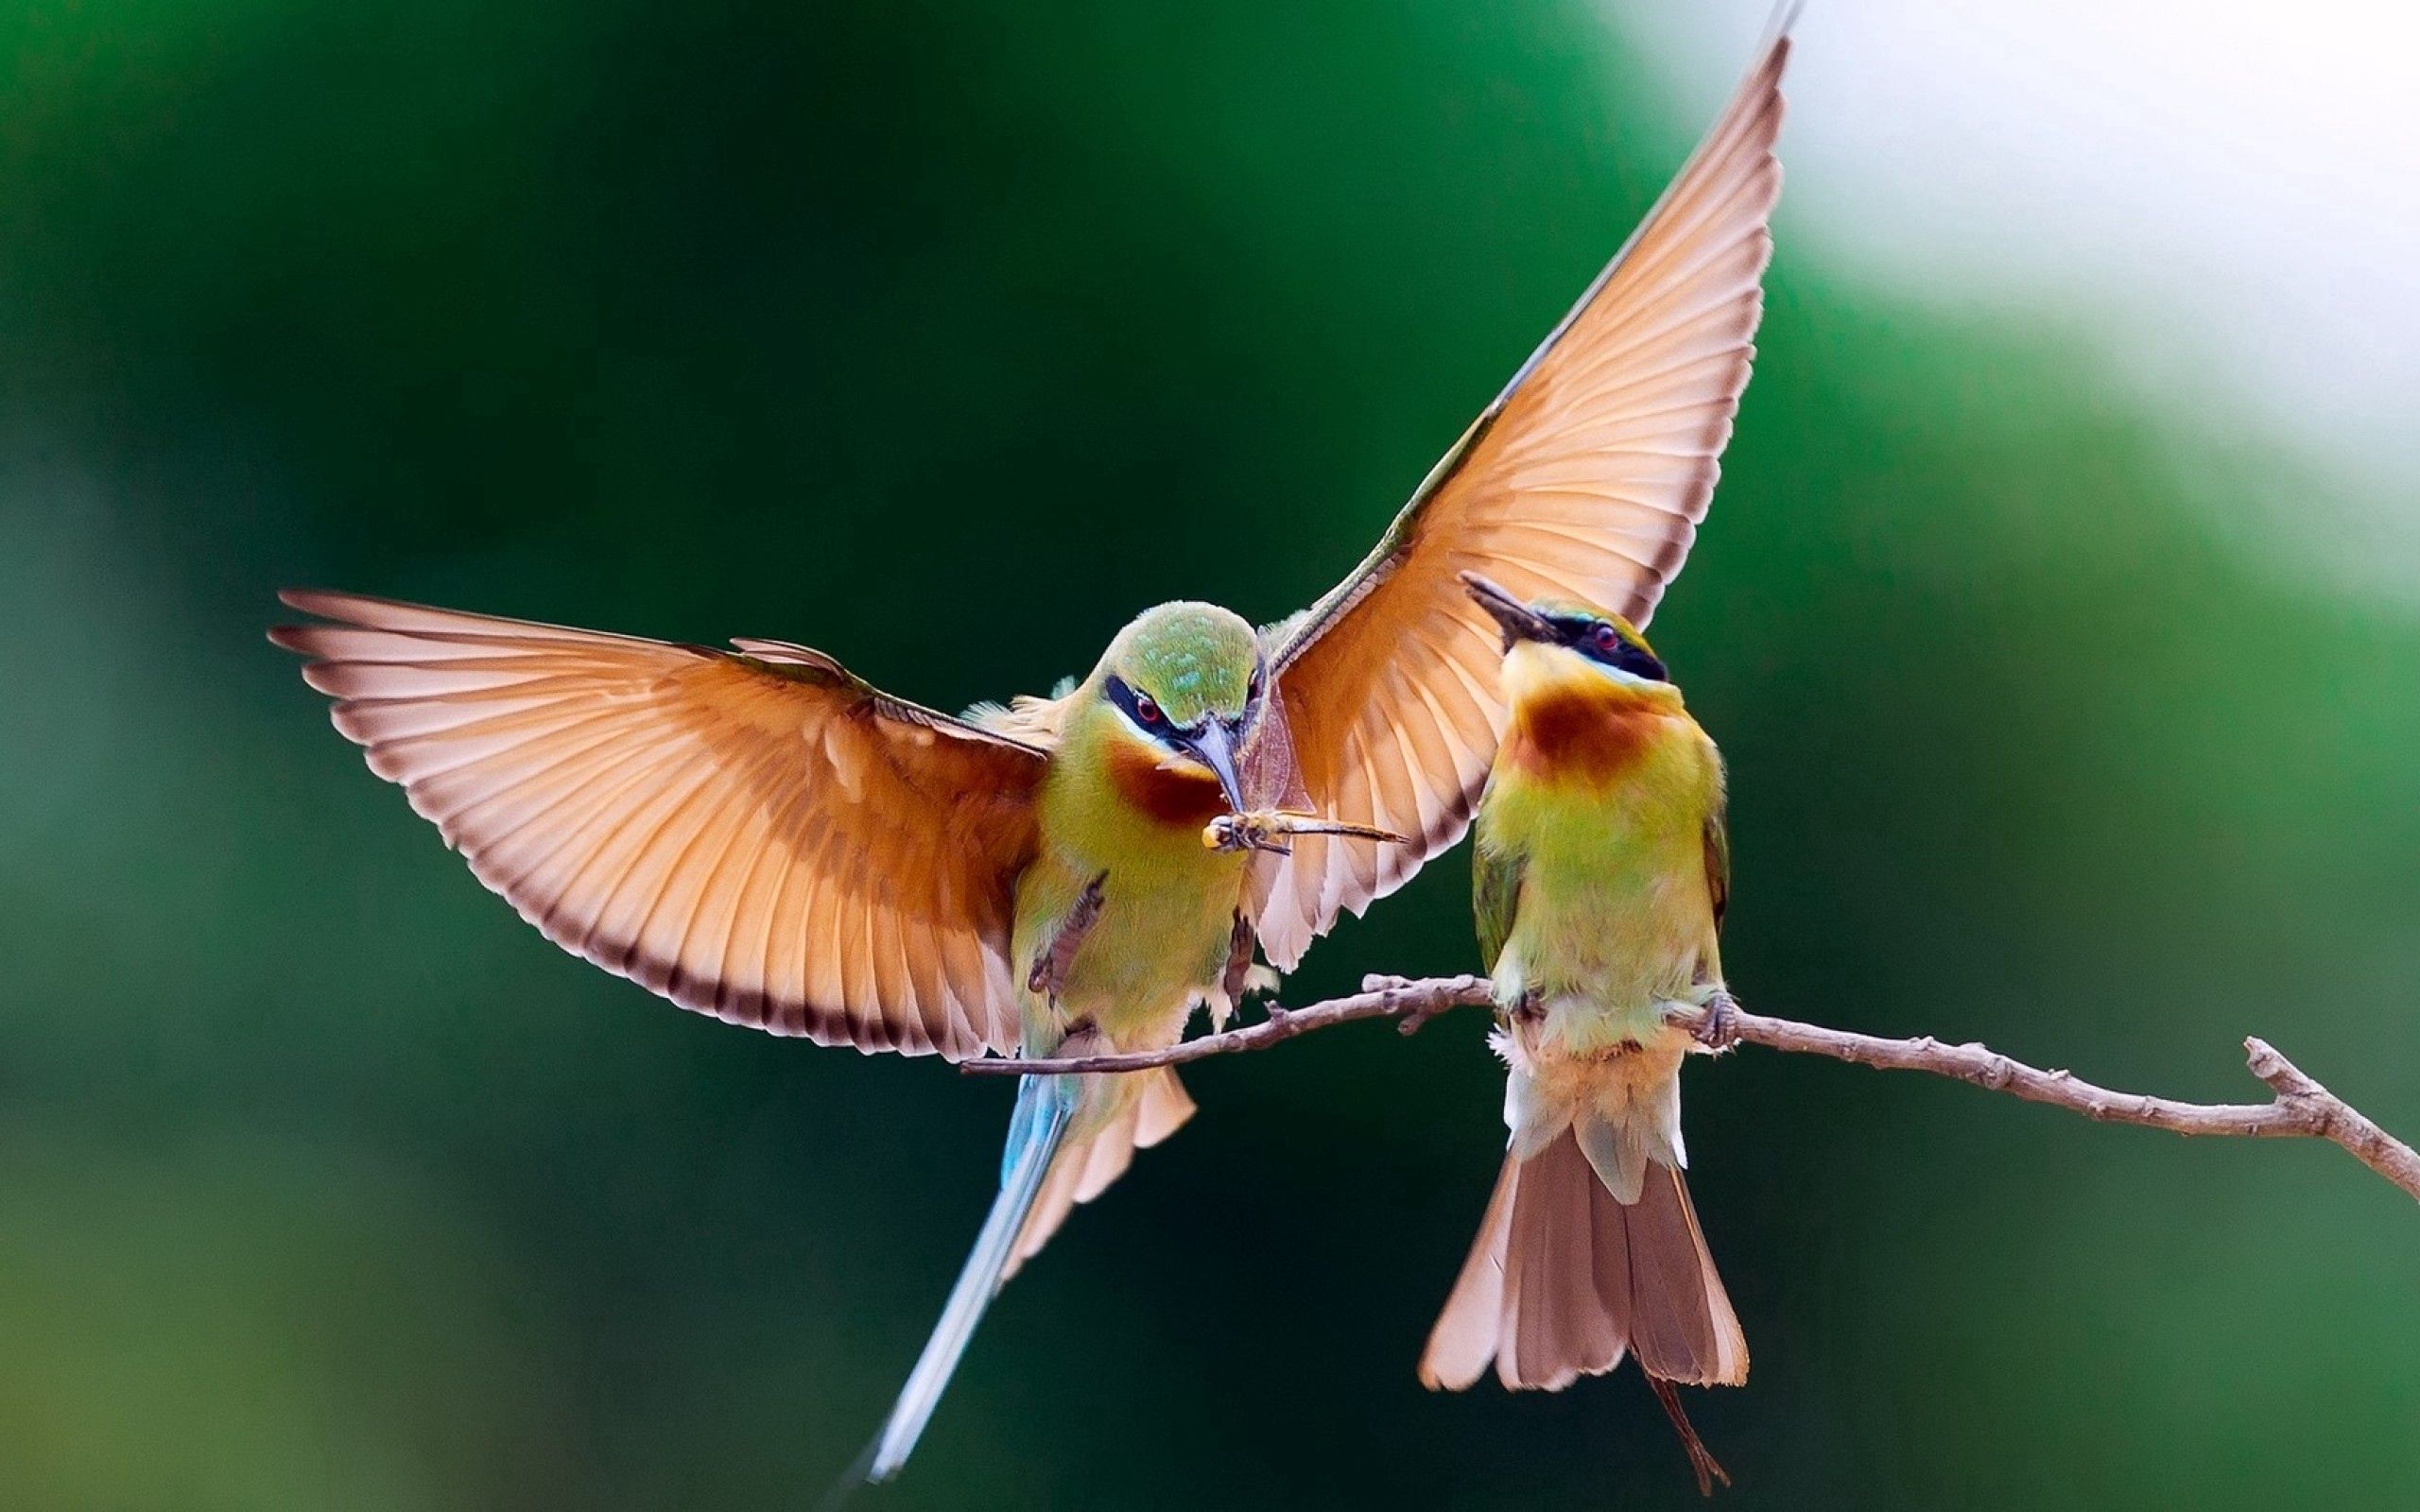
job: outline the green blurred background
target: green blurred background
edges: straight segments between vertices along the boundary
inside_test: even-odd
[[[825,645],[876,681],[942,707],[1050,684],[1147,603],[1193,594],[1273,619],[1332,583],[1651,199],[1720,86],[1675,99],[1616,25],[1570,3],[1376,7],[233,0],[206,6],[19,0],[0,23],[0,1505],[31,1508],[766,1508],[809,1504],[866,1440],[910,1362],[989,1195],[1008,1088],[728,1029],[561,955],[481,889],[340,740],[263,631],[277,586],[309,582],[700,642],[759,633]],[[2259,524],[2313,485],[2301,467],[2118,375],[2080,314],[1978,312],[1827,262],[1786,209],[1758,367],[1714,515],[1655,631],[1736,774],[1732,978],[1752,1006],[1871,1030],[1968,1037],[2123,1085],[2221,1099],[2253,1093],[2236,1041],[2257,1030],[2391,1126],[2420,1132],[2419,619],[2281,564]],[[2334,1151],[2116,1131],[1953,1085],[1749,1051],[1690,1077],[1695,1189],[1756,1354],[1753,1385],[1694,1399],[1743,1508],[2420,1503],[2420,1273],[2411,1204]],[[1424,1394],[1410,1368],[1495,1174],[1500,1083],[1473,1016],[1404,1041],[1373,1025],[1199,1070],[1201,1114],[1008,1291],[906,1478],[869,1507],[1686,1506],[1696,1500],[1662,1418],[1632,1372],[1552,1398]],[[1316,951],[1288,998],[1472,964],[1461,854]]]

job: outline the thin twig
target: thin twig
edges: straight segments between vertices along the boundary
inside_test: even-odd
[[[1780,1051],[1818,1055],[1879,1069],[1927,1072],[2074,1112],[2096,1121],[2157,1128],[2188,1136],[2299,1137],[2328,1140],[2410,1195],[2420,1201],[2420,1152],[2392,1136],[2256,1038],[2245,1040],[2250,1070],[2273,1094],[2263,1104],[2209,1105],[2113,1091],[2077,1078],[2065,1070],[2043,1071],[1976,1043],[1945,1044],[1932,1038],[1889,1039],[1743,1012],[1737,1017],[1736,1039]],[[1440,1012],[1492,1001],[1486,978],[1463,976],[1412,981],[1389,977],[1369,977],[1362,992],[1290,1012],[1271,1005],[1266,1021],[1146,1052],[1054,1059],[996,1058],[967,1062],[961,1069],[977,1075],[1131,1072],[1264,1048],[1312,1031],[1363,1019],[1400,1018],[1409,1031]],[[1672,1022],[1696,1030],[1703,1021],[1703,1009],[1676,1010]]]
[[[1388,1017],[1419,1020],[1454,1006],[1484,1005],[1492,1000],[1486,978],[1465,976],[1414,981],[1393,978],[1369,978],[1362,993],[1293,1011],[1270,1003],[1261,1022],[1150,1051],[1057,1059],[991,1058],[966,1061],[959,1069],[969,1074],[1017,1075],[1066,1073],[1128,1072],[1182,1064],[1219,1055],[1260,1050],[1311,1031],[1358,1020]]]

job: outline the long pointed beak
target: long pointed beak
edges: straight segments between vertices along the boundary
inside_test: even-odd
[[[1232,809],[1239,813],[1245,809],[1236,765],[1236,754],[1233,732],[1214,716],[1205,720],[1199,734],[1190,737],[1187,742],[1188,749],[1214,772]]]
[[[1479,574],[1465,571],[1458,575],[1467,593],[1502,627],[1507,650],[1523,640],[1551,640],[1555,634],[1549,623],[1500,586]]]

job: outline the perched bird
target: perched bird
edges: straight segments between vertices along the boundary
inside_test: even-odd
[[[1724,773],[1718,748],[1691,716],[1662,662],[1629,619],[1588,603],[1550,597],[1529,603],[1473,574],[1469,592],[1502,628],[1508,725],[1478,810],[1474,840],[1474,906],[1479,941],[1503,1020],[1494,1043],[1511,1067],[1505,1111],[1511,1144],[1476,1243],[1430,1338],[1420,1372],[1429,1386],[1462,1389],[1493,1360],[1506,1387],[1557,1390],[1634,1354],[1688,1442],[1704,1488],[1709,1468],[1667,1383],[1740,1384],[1749,1366],[1743,1334],[1706,1248],[1683,1177],[1679,1072],[1698,1037],[1671,1021],[1673,1006],[1706,1007],[1715,1042],[1737,1009],[1724,987],[1718,937],[1730,886]]]
[[[943,1057],[1137,1051],[1174,1042],[1196,1005],[1226,1011],[1247,979],[1253,946],[1285,970],[1346,910],[1358,913],[1462,835],[1503,720],[1493,625],[1465,598],[1455,573],[1478,566],[1526,591],[1598,596],[1643,614],[1687,554],[1749,368],[1773,200],[1781,45],[1773,44],[1630,244],[1427,477],[1368,559],[1306,612],[1263,630],[1207,604],[1171,603],[1143,612],[1068,692],[953,717],[879,693],[821,652],[774,641],[735,641],[735,653],[322,593],[288,593],[285,601],[324,622],[277,629],[272,639],[311,658],[305,679],[336,699],[334,720],[490,885],[557,943],[692,1009],[778,1034]],[[905,1462],[987,1302],[1014,1265],[1193,1110],[1171,1073],[1031,1079],[1020,1090],[996,1200],[937,1328],[866,1465],[880,1479]],[[1288,850],[1204,841],[1213,820],[1282,807],[1404,839],[1291,835]],[[1210,838],[1265,833],[1237,824]]]

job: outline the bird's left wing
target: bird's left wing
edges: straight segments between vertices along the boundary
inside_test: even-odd
[[[956,1059],[1014,1047],[1018,1022],[1009,958],[1014,878],[1035,848],[1034,796],[1046,760],[1043,750],[883,695],[820,652],[772,642],[738,642],[742,654],[324,593],[287,593],[286,604],[333,623],[279,627],[271,639],[309,657],[305,679],[335,698],[334,722],[467,859],[475,873],[559,945],[694,1010],[779,1034]]]
[[[1359,913],[1461,836],[1492,761],[1501,719],[1497,631],[1467,600],[1457,573],[1480,570],[1523,596],[1563,596],[1612,608],[1642,626],[1685,558],[1710,499],[1752,358],[1781,172],[1772,152],[1783,111],[1779,87],[1789,47],[1786,25],[1764,48],[1717,122],[1638,231],[1500,395],[1435,468],[1360,569],[1299,619],[1272,630],[1272,662],[1308,804],[1322,816],[1411,835],[1412,844],[1378,847],[1305,838],[1258,892],[1256,919],[1269,958],[1288,969],[1343,909]]]
[[[1703,826],[1702,841],[1703,863],[1713,921],[1719,934],[1727,913],[1731,890],[1731,864],[1726,803],[1719,798]]]

